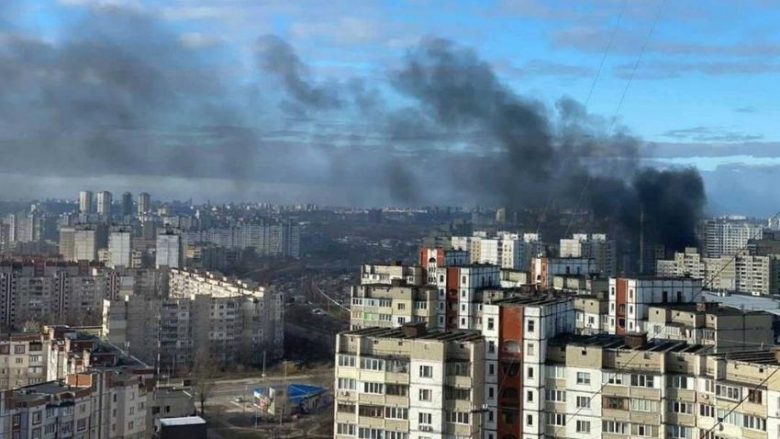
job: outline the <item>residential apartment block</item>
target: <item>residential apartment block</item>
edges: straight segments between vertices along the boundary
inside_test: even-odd
[[[224,277],[214,273],[170,269],[167,297],[128,296],[118,300],[108,301],[104,304],[103,323],[110,341],[150,364],[157,364],[160,370],[175,371],[190,368],[199,350],[207,350],[218,363],[224,365],[238,363],[259,364],[265,351],[270,359],[281,357],[283,350],[283,311],[281,294],[254,284]]]
[[[735,292],[758,295],[776,294],[780,286],[777,281],[775,274],[780,268],[776,255],[761,256],[748,254],[744,251],[731,255],[712,258],[703,258],[695,248],[686,248],[684,252],[675,253],[674,259],[657,261],[657,275],[662,276],[687,276],[702,280],[707,290]]]
[[[385,327],[389,328],[398,327],[408,323],[423,323],[430,329],[438,328],[438,292],[436,287],[408,285],[397,279],[392,285],[383,284],[365,285],[356,286],[352,294],[350,328],[355,329],[370,327]]]
[[[481,384],[484,378],[485,349],[482,337],[476,331],[458,331],[450,332],[430,331],[420,324],[394,328],[368,328],[340,333],[337,337],[334,412],[334,438],[374,438],[399,439],[456,437],[477,439],[482,437],[483,416],[480,410],[485,402],[484,388]]]

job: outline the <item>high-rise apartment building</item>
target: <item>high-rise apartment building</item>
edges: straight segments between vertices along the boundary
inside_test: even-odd
[[[256,253],[263,256],[279,256],[300,258],[300,226],[292,221],[261,221],[257,223],[242,224],[234,227],[209,229],[182,233],[182,237],[185,245],[196,243],[210,243],[229,248],[254,248]]]
[[[609,285],[609,322],[608,333],[623,335],[629,333],[646,331],[645,325],[648,319],[649,307],[654,304],[679,303],[692,303],[701,299],[702,283],[700,279],[687,278],[651,277],[641,277],[637,278],[610,278]]]
[[[502,268],[511,269],[527,270],[531,259],[541,253],[543,246],[538,234],[532,233],[519,234],[501,231],[493,235],[483,231],[475,231],[472,236],[452,236],[451,241],[452,249],[467,251],[469,252],[471,262],[476,263],[496,265]]]
[[[79,194],[79,212],[83,214],[88,214],[93,212],[93,193],[90,191],[81,191]]]
[[[438,292],[436,287],[431,285],[423,286],[408,285],[399,280],[391,284],[366,284],[356,287],[351,299],[351,311],[350,328],[355,329],[366,327],[399,327],[408,323],[422,323],[431,329],[438,328],[439,323],[438,314]]]
[[[700,225],[700,233],[703,256],[709,258],[715,258],[732,255],[747,248],[748,240],[762,239],[763,229],[763,225],[751,222],[743,218],[716,218],[703,221]]]
[[[179,268],[182,264],[182,259],[183,253],[182,249],[181,236],[173,231],[168,230],[158,234],[156,240],[156,267]]]
[[[249,283],[228,279],[213,273],[170,269],[168,296],[150,297],[132,295],[105,303],[104,322],[108,338],[113,343],[126,349],[133,355],[151,364],[157,364],[161,370],[173,371],[190,369],[198,352],[205,350],[221,365],[240,363],[257,365],[261,363],[264,351],[269,359],[280,358],[283,352],[284,331],[282,298],[280,293]]]
[[[101,191],[97,193],[96,201],[97,209],[97,214],[106,217],[110,217],[111,213],[112,201],[112,196],[111,192],[107,191]]]
[[[616,245],[614,240],[609,240],[605,234],[573,234],[572,239],[560,239],[560,257],[565,258],[588,258],[593,259],[599,273],[603,275],[608,276],[616,274],[617,269],[616,260]]]
[[[144,192],[139,194],[138,199],[137,210],[138,216],[142,216],[151,213],[151,199],[150,194]]]
[[[131,192],[126,192],[122,194],[121,205],[121,215],[126,218],[133,216],[133,198]]]
[[[113,268],[119,266],[132,267],[132,231],[121,229],[111,230],[109,237],[108,249],[109,253],[109,266]]]
[[[485,348],[482,337],[474,331],[443,332],[426,330],[423,325],[409,325],[399,328],[368,328],[340,333],[337,337],[334,403],[334,438],[391,438],[396,439],[457,437],[474,439],[481,438],[484,419],[481,410],[485,403],[484,385]]]
[[[714,258],[702,258],[696,248],[686,248],[684,252],[675,253],[674,259],[657,261],[657,275],[662,276],[686,276],[702,280],[704,288],[708,290],[735,292],[759,295],[777,294],[780,289],[780,280],[777,275],[780,265],[777,255],[750,255],[744,251],[731,255]]]
[[[147,432],[147,400],[151,395],[143,376],[121,370],[104,369],[69,375],[64,379],[37,384],[5,391],[0,399],[0,437],[27,439],[68,437],[106,439],[110,438],[141,439],[151,436]]]

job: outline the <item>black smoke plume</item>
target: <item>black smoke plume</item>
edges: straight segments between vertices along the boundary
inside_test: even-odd
[[[408,51],[401,67],[389,73],[390,91],[410,99],[413,104],[401,109],[385,109],[372,116],[374,125],[383,128],[395,147],[412,151],[429,160],[407,162],[400,166],[398,160],[388,160],[387,173],[390,193],[400,202],[418,201],[416,194],[425,193],[430,186],[445,181],[451,191],[466,200],[476,200],[517,208],[539,208],[548,203],[591,209],[596,215],[616,218],[635,238],[639,233],[641,213],[645,238],[648,244],[661,244],[671,251],[696,243],[695,227],[704,206],[705,198],[701,176],[694,170],[658,170],[639,167],[637,151],[641,141],[610,121],[589,114],[582,105],[569,98],[562,98],[551,111],[541,103],[519,95],[497,77],[491,66],[470,49],[442,39],[426,39]],[[319,90],[317,85],[299,85],[300,75],[292,82],[283,67],[282,84],[293,83],[288,95],[304,106],[309,99],[298,90]],[[261,65],[265,66],[280,53],[260,53]],[[426,172],[445,177],[436,182],[424,177]],[[449,153],[448,160],[436,162],[442,151]],[[282,44],[276,52],[287,53],[290,49]],[[333,88],[333,95],[345,93]]]

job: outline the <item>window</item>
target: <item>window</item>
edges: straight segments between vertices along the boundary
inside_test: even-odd
[[[14,348],[14,354],[24,354],[25,352],[25,346],[23,345],[15,345]]]
[[[647,412],[656,412],[658,409],[658,402],[656,401],[641,399],[631,399],[630,406],[632,411]]]
[[[688,377],[680,375],[675,375],[673,376],[672,377],[672,387],[678,389],[687,389],[689,388],[688,383]]]
[[[534,332],[535,328],[535,320],[528,320],[527,325],[527,331],[530,332]]]
[[[628,423],[624,422],[614,421],[603,421],[602,426],[604,433],[621,434],[625,435],[629,433]]]
[[[669,438],[678,439],[691,439],[694,437],[692,433],[692,428],[680,426],[676,425],[669,425]]]
[[[432,399],[432,390],[428,389],[419,389],[419,399],[422,401],[431,401]]]
[[[579,408],[590,408],[590,403],[591,401],[589,397],[583,396],[577,396],[576,399],[576,407]]]
[[[382,406],[377,406],[371,405],[361,404],[358,409],[359,416],[378,418],[382,418],[384,415],[384,411]]]
[[[418,423],[421,425],[430,425],[432,422],[432,413],[420,412],[418,415]]]
[[[433,374],[433,370],[432,366],[427,366],[423,365],[419,367],[419,376],[423,378],[432,378]]]
[[[32,424],[35,425],[40,424],[42,415],[42,413],[41,411],[37,411],[32,413]]]
[[[710,417],[711,418],[715,416],[715,410],[714,406],[709,405],[705,404],[701,404],[699,408],[700,408],[699,412],[700,416],[706,417]]]
[[[378,359],[372,358],[368,358],[364,357],[360,359],[360,369],[380,371],[383,370],[383,361]]]
[[[489,341],[488,344],[488,353],[495,353],[496,349],[496,346],[494,341]]]
[[[533,391],[529,391],[531,390],[527,391],[527,399],[526,397],[527,402],[533,402],[534,400],[534,396]]]
[[[535,354],[535,347],[534,343],[528,343],[527,346],[527,350],[526,354],[530,356],[536,355]]]
[[[532,367],[528,367],[527,372],[527,378],[532,379],[534,378],[534,368]]]
[[[355,409],[355,404],[349,403],[338,403],[337,406],[337,411],[341,413],[353,413],[354,415]]]
[[[743,418],[743,427],[750,429],[758,430],[762,431],[766,431],[767,429],[766,419],[754,416],[744,415]]]
[[[546,374],[548,378],[561,379],[565,379],[565,367],[561,366],[546,366]]]
[[[590,377],[590,373],[584,372],[577,372],[576,377],[576,383],[578,384],[589,385],[591,382]]]
[[[562,390],[547,389],[545,393],[547,401],[556,402],[565,402],[566,398],[565,397],[566,393]]]
[[[386,384],[386,394],[394,396],[407,396],[408,392],[408,386],[399,384]]]
[[[669,410],[674,413],[689,414],[693,414],[693,407],[691,403],[687,403],[678,401],[669,401]]]
[[[656,436],[653,432],[653,428],[648,425],[636,424],[632,424],[632,430],[633,430],[632,434],[638,436]]]
[[[356,388],[356,382],[354,379],[344,378],[338,378],[338,389],[343,390],[355,390]]]
[[[741,395],[740,388],[726,385],[716,384],[715,392],[717,396],[728,399],[732,400],[737,401],[741,399]]]
[[[487,321],[487,329],[489,330],[493,330],[494,328],[494,318],[488,318]]]
[[[763,399],[762,396],[763,396],[763,392],[761,390],[757,389],[749,389],[748,392],[748,401],[752,403],[761,404]]]
[[[641,387],[654,388],[654,377],[651,375],[639,375],[631,374],[631,386],[636,387]]]
[[[547,424],[555,426],[565,426],[566,415],[561,413],[555,413],[547,412]]]
[[[576,426],[575,431],[579,433],[590,433],[590,422],[588,421],[583,421],[577,420],[576,423],[575,428]]]
[[[408,409],[401,407],[385,407],[385,417],[389,419],[408,419]]]
[[[337,423],[337,434],[341,435],[354,436],[356,427],[354,424],[341,423]]]
[[[469,424],[469,413],[465,412],[459,412],[451,411],[446,413],[446,418],[447,422],[462,424]]]
[[[384,387],[382,383],[368,382],[364,382],[364,390],[363,388],[364,393],[381,394],[383,394]]]

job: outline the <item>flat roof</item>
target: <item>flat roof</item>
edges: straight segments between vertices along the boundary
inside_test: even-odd
[[[202,417],[198,416],[190,416],[186,417],[163,418],[159,420],[161,425],[168,426],[196,425],[205,424],[207,423]]]
[[[450,331],[428,330],[424,330],[420,336],[409,336],[400,328],[367,327],[348,331],[340,333],[342,335],[354,335],[366,337],[383,338],[418,340],[445,341],[473,341],[480,340],[482,337],[479,331],[473,330],[454,330]]]
[[[740,361],[763,364],[776,365],[780,364],[775,351],[767,350],[755,350],[751,351],[744,351],[724,354],[727,360]]]
[[[631,348],[626,344],[624,336],[609,334],[585,335],[564,334],[549,340],[550,345],[562,346],[571,345],[586,347],[593,346],[609,349],[655,352],[699,353],[707,353],[712,347],[696,344],[689,344],[685,342],[673,340],[656,339],[648,340],[647,345],[640,349]]]
[[[493,305],[502,305],[506,304],[511,305],[545,305],[559,303],[564,303],[571,300],[572,296],[559,296],[546,295],[542,296],[515,296],[499,299],[492,302]]]

